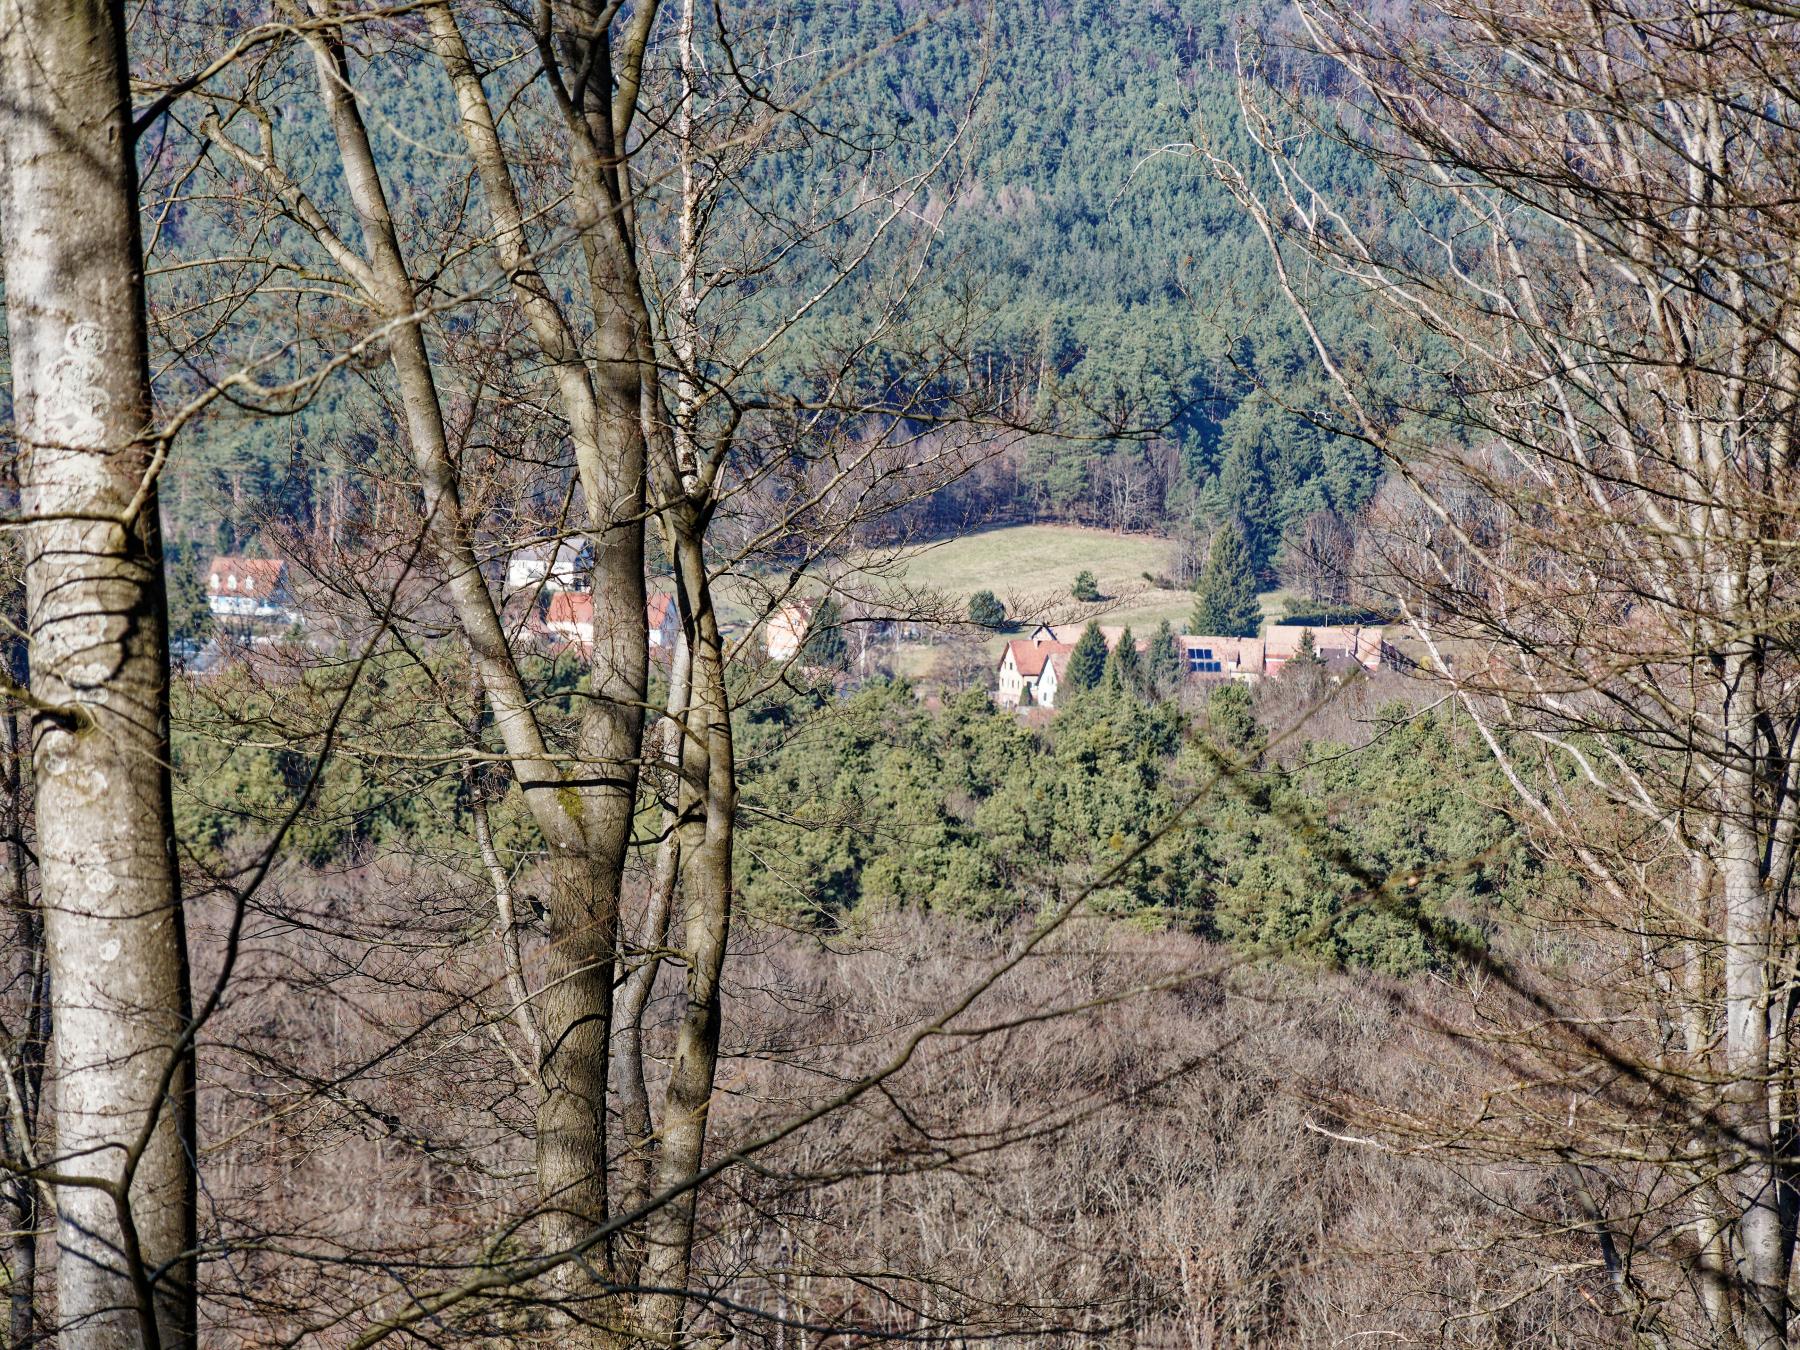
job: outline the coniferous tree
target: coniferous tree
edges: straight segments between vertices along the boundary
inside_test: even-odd
[[[1227,526],[1214,537],[1206,565],[1195,587],[1197,598],[1192,630],[1200,634],[1234,637],[1253,637],[1260,631],[1262,615],[1252,558],[1242,533],[1234,526]]]
[[[1124,690],[1137,695],[1143,691],[1145,683],[1145,674],[1142,660],[1130,628],[1126,627],[1121,634],[1118,642],[1108,659],[1109,678],[1116,676],[1119,686]]]
[[[165,544],[165,579],[168,601],[170,639],[178,643],[200,644],[212,633],[212,618],[208,603],[205,579],[206,561],[197,540],[182,544]]]
[[[1091,570],[1084,569],[1078,573],[1073,583],[1071,593],[1076,600],[1087,602],[1096,602],[1102,598],[1095,575]]]
[[[1105,670],[1107,662],[1106,644],[1096,624],[1089,622],[1069,657],[1066,669],[1067,682],[1072,688],[1091,689],[1098,685]]]
[[[1310,666],[1322,664],[1316,652],[1316,645],[1312,628],[1303,629],[1296,653],[1289,663],[1298,666]]]
[[[1165,618],[1158,626],[1149,642],[1145,661],[1147,683],[1151,692],[1157,696],[1167,696],[1175,687],[1181,677],[1181,655],[1176,646],[1174,631]]]
[[[970,621],[982,627],[995,630],[1002,628],[1006,622],[1006,613],[1004,605],[991,590],[983,589],[973,594],[969,600],[968,611]]]
[[[834,598],[827,597],[818,607],[810,624],[801,655],[802,663],[809,667],[840,669],[847,663],[849,652],[847,640],[844,633],[842,608]]]

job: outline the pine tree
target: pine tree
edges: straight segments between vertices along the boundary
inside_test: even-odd
[[[1096,602],[1102,599],[1095,575],[1091,570],[1084,569],[1078,573],[1073,583],[1071,593],[1075,599],[1085,602]]]
[[[1197,600],[1193,618],[1193,632],[1210,636],[1253,637],[1259,633],[1262,618],[1251,554],[1242,534],[1234,525],[1219,530],[1212,544],[1205,567],[1196,583]]]
[[[1143,691],[1145,682],[1143,664],[1130,628],[1126,626],[1108,659],[1109,678],[1115,678],[1122,689],[1137,695]]]
[[[206,561],[197,540],[186,544],[170,543],[165,546],[165,579],[171,639],[176,645],[189,644],[196,647],[211,634],[212,624],[205,580]]]
[[[1066,681],[1071,688],[1091,689],[1098,685],[1104,673],[1108,656],[1105,641],[1096,624],[1089,622],[1069,657],[1066,669]]]
[[[984,589],[972,594],[968,606],[968,614],[971,622],[984,628],[999,630],[1006,624],[1006,613],[1004,605],[991,590]]]
[[[1148,644],[1146,673],[1149,689],[1157,696],[1166,696],[1172,692],[1179,682],[1182,672],[1181,654],[1177,649],[1174,633],[1169,621],[1165,619],[1158,626]]]
[[[841,669],[847,664],[849,651],[843,628],[843,610],[834,597],[827,597],[818,607],[813,615],[801,653],[801,664],[813,668]]]

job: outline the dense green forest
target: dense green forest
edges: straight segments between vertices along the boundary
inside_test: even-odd
[[[1312,511],[1354,512],[1372,493],[1381,469],[1367,446],[1319,430],[1306,417],[1325,401],[1310,347],[1277,295],[1266,247],[1192,150],[1210,141],[1246,164],[1254,159],[1238,125],[1232,48],[1237,41],[1271,54],[1266,70],[1297,98],[1316,94],[1325,75],[1296,52],[1279,26],[1280,7],[1179,0],[1125,7],[1092,0],[950,7],[924,21],[922,8],[877,0],[810,9],[796,42],[860,52],[871,32],[893,34],[888,50],[852,65],[834,84],[834,110],[876,109],[898,102],[939,144],[972,108],[954,181],[944,190],[941,249],[991,312],[991,357],[1039,396],[1061,396],[1075,409],[1070,430],[1091,433],[1106,425],[1154,430],[1145,440],[1037,439],[990,509],[1039,518],[1205,530],[1233,517],[1243,523],[1260,566],[1269,566],[1288,527]],[[1108,507],[1105,481],[1126,466],[1148,470],[1152,500],[1141,514],[1120,520]],[[1304,164],[1323,186],[1357,194],[1369,171],[1355,156],[1331,157],[1311,147]]]
[[[1193,713],[1114,657],[1095,688],[1078,693],[1052,724],[1034,727],[995,707],[981,689],[929,705],[907,681],[881,680],[843,698],[824,685],[761,695],[738,715],[746,765],[739,892],[749,911],[790,926],[832,928],[888,910],[926,911],[1002,925],[1029,918],[1151,845],[1095,896],[1099,911],[1222,941],[1248,955],[1407,973],[1448,960],[1545,879],[1509,817],[1493,808],[1505,791],[1489,756],[1449,711],[1418,709],[1401,681],[1374,700],[1362,689],[1326,738],[1280,743],[1284,717],[1329,688],[1301,665],[1257,699],[1244,684],[1217,685]],[[449,756],[459,730],[431,688],[441,673],[400,662],[367,672],[339,732],[339,751],[287,837],[288,852],[318,867],[339,867],[394,851],[426,852],[476,870],[463,812],[474,781],[430,761],[434,747]],[[347,672],[311,671],[304,680],[263,683],[242,670],[188,687],[178,707],[178,820],[200,859],[216,864],[263,843],[302,800],[321,716],[341,693]],[[529,858],[531,840],[516,787],[494,805],[495,831],[510,858]],[[577,672],[566,662],[548,676],[567,702]],[[1208,790],[1224,766],[1244,767]]]
[[[1237,124],[1232,49],[1240,40],[1269,54],[1265,69],[1297,98],[1321,93],[1322,74],[1288,47],[1274,8],[1185,0],[1121,7],[1090,0],[940,6],[854,0],[791,9],[770,29],[745,5],[718,9],[710,60],[745,64],[744,81],[780,78],[835,155],[822,176],[819,145],[761,157],[739,187],[743,212],[778,218],[818,214],[821,180],[852,196],[860,177],[936,163],[918,211],[934,232],[914,311],[954,313],[958,361],[1002,393],[1021,421],[1061,433],[1028,436],[915,513],[914,528],[943,533],[979,520],[1040,519],[1206,533],[1227,520],[1240,522],[1259,569],[1269,572],[1295,523],[1320,510],[1348,517],[1371,496],[1382,470],[1372,449],[1314,425],[1331,417],[1309,344],[1276,296],[1266,248],[1191,149],[1207,138],[1249,161]],[[336,376],[293,418],[219,417],[196,429],[168,494],[174,534],[209,548],[276,549],[256,536],[270,517],[304,529],[322,517],[348,466],[378,460],[385,431],[377,382],[354,368]],[[384,106],[381,134],[395,163],[426,159],[445,134],[447,96],[424,71]],[[772,380],[790,379],[809,348],[870,327],[874,290],[845,286],[773,360]],[[815,278],[802,266],[758,279],[743,303],[762,314],[784,310]],[[163,247],[194,258],[228,251],[208,224],[177,210],[163,228]],[[1324,186],[1354,194],[1369,170],[1358,159],[1312,149],[1307,167]],[[280,143],[305,167],[319,130],[303,111],[280,124]],[[1338,339],[1378,355],[1394,343],[1346,306]],[[312,183],[315,194],[332,192],[336,174],[326,167]],[[275,225],[269,239],[303,250]],[[179,160],[178,137],[163,152]]]

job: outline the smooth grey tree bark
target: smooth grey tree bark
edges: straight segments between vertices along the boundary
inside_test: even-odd
[[[42,1160],[58,1202],[57,1308],[65,1350],[184,1345],[194,1338],[194,1209],[192,1081],[185,944],[170,800],[166,614],[155,481],[160,447],[152,434],[137,185],[122,6],[102,0],[5,0],[0,5],[0,154],[3,158],[5,279],[24,512],[33,776],[53,1034],[48,1076],[55,1152]]]

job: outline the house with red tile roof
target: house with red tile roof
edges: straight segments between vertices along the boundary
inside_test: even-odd
[[[1062,625],[1040,624],[1032,633],[1033,640],[1072,645],[1078,641],[1086,628],[1085,624],[1068,624]],[[1097,625],[1109,653],[1116,648],[1127,628],[1121,625]],[[1140,653],[1146,651],[1148,646],[1147,636],[1137,632],[1134,636],[1134,645]]]
[[[1273,625],[1264,630],[1264,673],[1273,678],[1299,652],[1305,632],[1312,632],[1315,658],[1332,666],[1351,662],[1368,670],[1380,669],[1384,661],[1382,629],[1370,626],[1325,626],[1309,628],[1298,625]]]
[[[208,570],[207,585],[208,607],[214,618],[224,624],[240,627],[255,625],[294,625],[301,617],[292,604],[288,589],[286,562],[276,559],[257,559],[234,555],[220,555],[213,558]]]
[[[1038,640],[1034,638],[1009,640],[1000,660],[995,701],[1001,707],[1054,706],[1054,691],[1061,685],[1063,672],[1060,665],[1074,649],[1074,643]],[[1044,693],[1049,693],[1049,702],[1044,701]]]
[[[675,595],[665,592],[653,592],[648,596],[647,618],[649,645],[653,650],[660,649],[672,651],[680,635],[680,620]]]
[[[1379,669],[1388,657],[1379,627],[1322,627],[1309,630],[1296,625],[1275,625],[1255,637],[1182,634],[1175,639],[1182,670],[1190,678],[1200,680],[1237,679],[1248,683],[1276,676],[1300,650],[1305,632],[1312,632],[1316,658],[1335,668]],[[998,663],[995,702],[1004,708],[1054,707],[1056,695],[1064,680],[1066,658],[1082,630],[1073,625],[1039,625],[1031,638],[1009,641]],[[1120,625],[1099,628],[1110,653],[1126,631]],[[1139,652],[1147,651],[1147,640],[1133,637]]]
[[[535,610],[527,626],[547,650],[554,653],[575,651],[585,656],[593,650],[596,612],[592,592],[580,590],[556,590],[547,595],[540,610]],[[672,594],[652,593],[647,600],[648,643],[652,650],[672,650],[680,632],[678,607]]]
[[[575,651],[585,656],[592,651],[594,636],[594,599],[589,591],[559,590],[548,595],[546,603],[531,625],[552,652]]]

